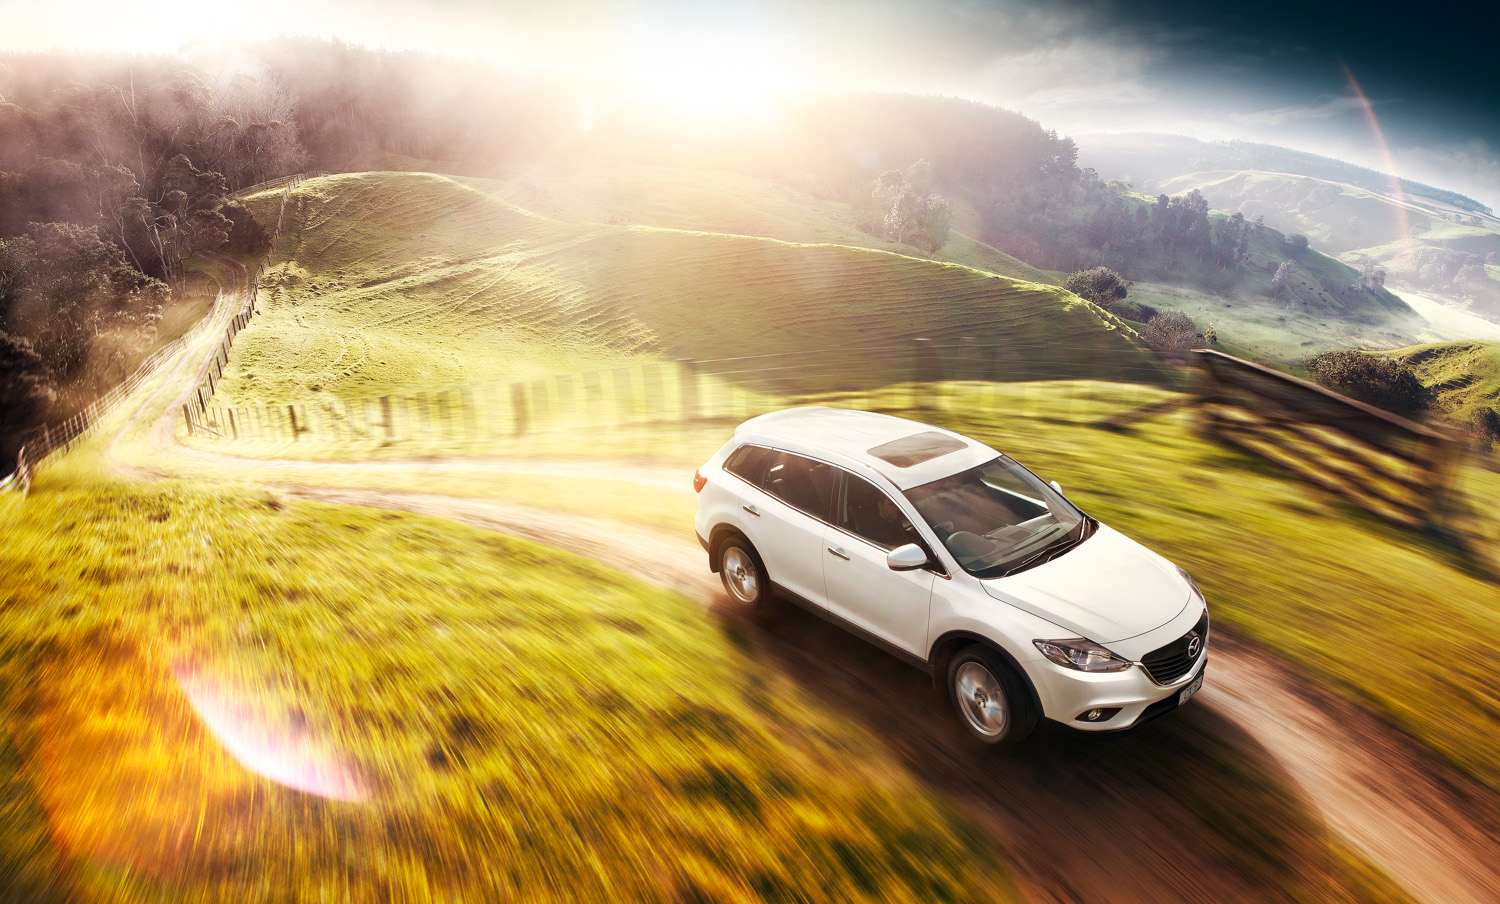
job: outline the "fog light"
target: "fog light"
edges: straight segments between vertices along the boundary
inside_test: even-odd
[[[1106,721],[1111,718],[1119,712],[1121,708],[1095,708],[1087,711],[1077,717],[1076,721],[1095,723]]]

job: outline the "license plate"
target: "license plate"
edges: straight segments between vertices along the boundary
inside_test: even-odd
[[[1204,678],[1204,673],[1200,672],[1196,679],[1187,687],[1180,692],[1178,704],[1180,706],[1187,703],[1202,687]]]

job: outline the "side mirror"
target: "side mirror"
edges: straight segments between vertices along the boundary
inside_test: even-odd
[[[890,551],[887,556],[887,565],[891,570],[900,571],[916,570],[925,566],[929,563],[928,553],[915,543],[900,546]]]
[[[1057,481],[1054,480],[1049,482],[1049,485],[1056,491],[1060,494],[1062,493],[1062,489]]]

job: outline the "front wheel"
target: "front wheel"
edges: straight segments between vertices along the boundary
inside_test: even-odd
[[[1036,720],[1028,697],[1013,669],[997,654],[983,646],[975,645],[959,651],[948,664],[948,687],[961,721],[971,737],[984,744],[998,748],[1012,745],[1030,734]]]
[[[766,608],[770,592],[769,582],[760,558],[749,542],[737,537],[725,541],[719,551],[719,570],[726,591],[740,603],[750,608],[759,610]]]

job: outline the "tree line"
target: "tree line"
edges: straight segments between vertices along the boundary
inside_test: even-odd
[[[29,426],[71,415],[107,386],[119,381],[153,342],[164,305],[186,286],[185,261],[199,251],[223,249],[254,253],[268,246],[264,232],[243,207],[225,199],[233,188],[296,170],[307,159],[296,137],[293,94],[274,79],[241,75],[223,80],[165,57],[96,58],[58,54],[11,55],[0,58],[0,470],[7,470]]]

